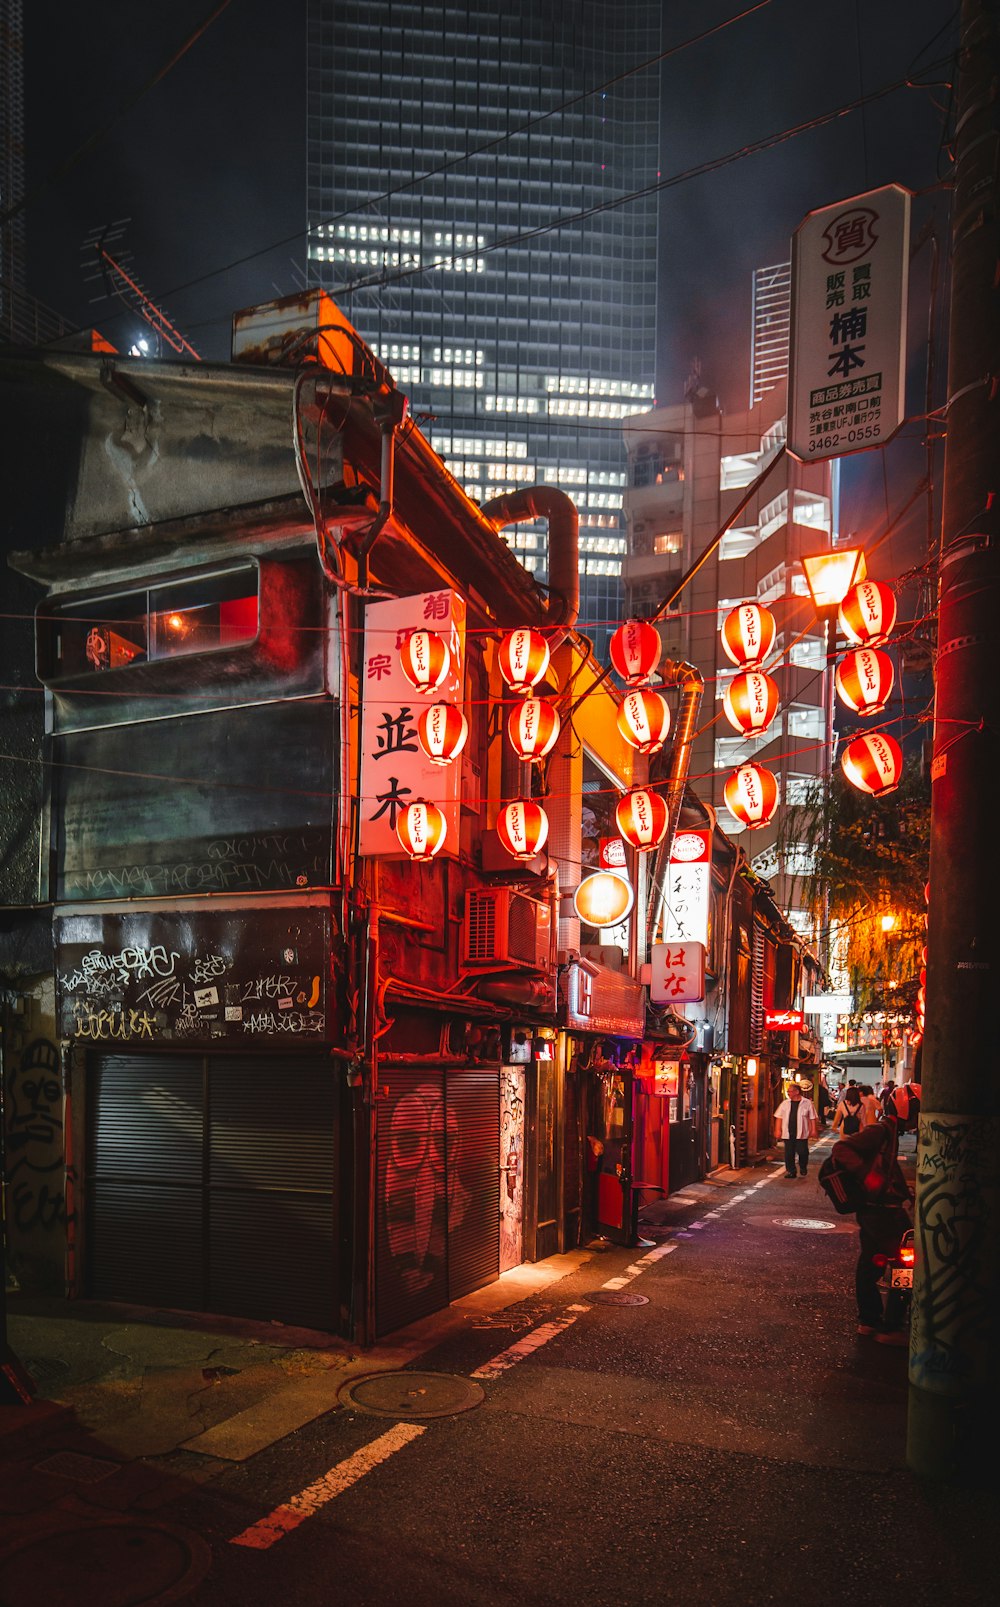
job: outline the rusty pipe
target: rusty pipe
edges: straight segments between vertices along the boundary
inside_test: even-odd
[[[550,648],[556,647],[576,624],[579,613],[579,518],[575,503],[563,492],[551,486],[533,486],[519,489],[492,499],[482,504],[480,512],[499,530],[505,526],[545,519],[548,525],[548,596],[543,624],[561,627],[559,634],[550,641]],[[557,615],[554,610],[557,600],[561,605]]]

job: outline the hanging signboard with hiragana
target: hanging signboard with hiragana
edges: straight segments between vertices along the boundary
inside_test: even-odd
[[[802,462],[821,461],[884,444],[901,424],[905,409],[905,339],[910,208],[910,194],[898,185],[889,185],[807,215],[793,237],[787,449]]]
[[[418,718],[430,700],[451,702],[461,709],[463,691],[465,604],[455,591],[445,590],[367,604],[365,615],[364,652],[361,673],[361,765],[359,853],[364,856],[404,857],[396,829],[397,816],[411,803],[422,800],[436,804],[445,818],[444,856],[459,852],[459,818],[463,771],[461,757],[445,768],[431,760],[419,741]],[[431,631],[444,640],[448,650],[448,669],[445,679],[422,696],[402,668],[401,651],[412,633]]]

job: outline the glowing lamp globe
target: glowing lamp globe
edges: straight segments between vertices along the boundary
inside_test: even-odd
[[[609,651],[613,669],[630,689],[647,684],[660,662],[662,645],[658,630],[649,622],[637,620],[628,620],[616,629],[611,638]]]
[[[767,825],[773,817],[778,804],[778,784],[772,772],[766,768],[752,763],[747,763],[733,772],[726,782],[724,788],[725,803],[731,814],[746,828],[751,830]]]
[[[548,820],[544,809],[531,799],[518,799],[507,805],[500,813],[496,827],[500,840],[509,854],[524,861],[529,861],[544,848],[548,833]]]
[[[842,702],[860,716],[875,715],[884,709],[892,692],[894,677],[893,665],[887,654],[875,648],[863,647],[850,652],[838,663],[835,674],[836,690]]]
[[[764,732],[776,714],[779,702],[777,685],[773,678],[762,671],[749,671],[736,675],[726,688],[723,699],[724,712],[733,728],[744,735],[757,736]]]
[[[849,743],[841,755],[841,766],[846,779],[859,790],[877,796],[893,791],[898,786],[902,772],[903,756],[900,746],[889,734],[878,732],[859,736]]]
[[[838,622],[841,632],[848,640],[864,646],[875,647],[885,642],[891,634],[895,626],[897,611],[895,595],[889,586],[881,582],[866,579],[849,589],[839,608]]]
[[[508,737],[519,758],[524,762],[539,761],[550,753],[559,735],[561,724],[557,711],[550,703],[542,699],[526,698],[511,711],[507,725]]]
[[[659,794],[644,788],[635,788],[626,793],[619,801],[616,810],[616,820],[621,837],[635,850],[644,852],[657,847],[665,838],[668,825],[668,811],[666,803]]]
[[[574,906],[577,914],[583,923],[600,928],[618,925],[629,913],[635,900],[632,886],[624,878],[609,871],[601,871],[587,876],[579,885],[574,895]]]
[[[468,734],[468,721],[460,709],[454,705],[446,702],[438,702],[423,710],[417,720],[417,733],[420,747],[431,762],[440,766],[447,766],[457,758],[464,748]]]
[[[648,689],[639,689],[626,694],[618,711],[617,724],[622,737],[642,754],[653,754],[662,748],[670,729],[670,713],[668,704],[662,694]]]
[[[435,804],[422,800],[417,800],[408,805],[397,817],[396,833],[402,847],[414,862],[429,863],[443,846],[446,835],[446,818]]]
[[[506,634],[501,642],[498,659],[500,671],[507,685],[518,695],[526,696],[545,674],[550,662],[549,646],[539,631],[527,628],[521,628]]]
[[[401,666],[407,678],[419,694],[428,695],[439,687],[448,675],[451,659],[450,651],[446,641],[439,633],[422,629],[411,631],[406,637],[400,649]]]
[[[732,663],[743,669],[755,669],[766,659],[774,645],[776,630],[774,617],[771,611],[752,602],[738,605],[727,615],[721,630],[721,640],[724,651]]]

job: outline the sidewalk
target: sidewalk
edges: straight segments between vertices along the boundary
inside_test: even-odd
[[[170,1499],[185,1482],[204,1482],[230,1464],[244,1461],[335,1407],[343,1385],[353,1375],[403,1368],[472,1314],[495,1312],[520,1301],[579,1267],[590,1255],[583,1250],[516,1269],[469,1297],[365,1351],[327,1333],[219,1316],[13,1294],[7,1299],[10,1346],[37,1386],[37,1398],[28,1406],[0,1404],[0,1513],[37,1511],[72,1496],[112,1507],[151,1506]]]

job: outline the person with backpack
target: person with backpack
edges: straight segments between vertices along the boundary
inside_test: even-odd
[[[864,1123],[864,1111],[861,1091],[852,1080],[846,1089],[835,1111],[832,1126],[834,1132],[840,1132],[845,1136],[849,1136],[860,1131]]]
[[[839,1139],[820,1168],[818,1180],[839,1214],[854,1214],[859,1228],[859,1253],[855,1271],[858,1335],[889,1345],[906,1345],[909,1338],[903,1327],[906,1305],[903,1291],[891,1289],[886,1294],[884,1310],[880,1285],[885,1258],[896,1256],[904,1234],[911,1228],[909,1209],[912,1196],[898,1161],[898,1134],[910,1125],[894,1105],[876,1124]]]
[[[798,1175],[805,1177],[808,1168],[809,1140],[816,1138],[819,1130],[819,1119],[812,1100],[804,1097],[801,1086],[795,1081],[788,1085],[786,1097],[778,1106],[774,1115],[775,1137],[783,1142],[784,1152],[785,1175],[792,1178],[796,1177],[796,1161],[798,1164]]]

